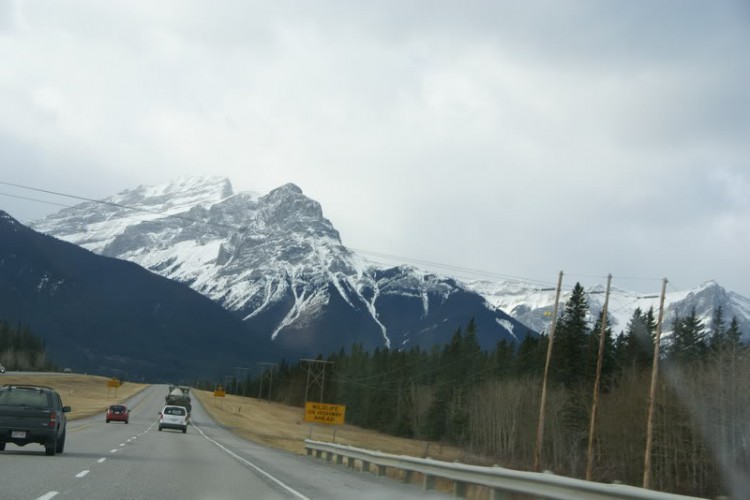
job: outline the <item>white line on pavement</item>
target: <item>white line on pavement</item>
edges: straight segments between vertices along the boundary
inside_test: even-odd
[[[122,447],[125,446],[125,443],[122,443],[118,446]]]
[[[110,450],[111,453],[115,453],[119,450],[115,449]]]
[[[100,458],[98,461],[98,463],[102,463],[107,459],[105,458]]]
[[[76,475],[77,478],[81,478],[87,475],[90,471],[89,470],[85,470]]]
[[[36,500],[48,500],[54,497],[60,493],[55,491],[51,491],[37,498]]]
[[[217,446],[231,456],[257,471],[280,486],[287,491],[301,500],[310,500],[309,498],[298,492],[285,484],[281,481],[257,466],[233,452],[218,442],[210,438],[198,427],[193,423],[192,425],[203,437]]]

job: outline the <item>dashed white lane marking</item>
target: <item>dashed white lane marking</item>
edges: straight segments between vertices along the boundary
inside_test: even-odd
[[[106,459],[106,458],[100,458],[98,461],[98,463],[102,463],[107,460]]]
[[[36,500],[48,500],[54,497],[60,493],[56,491],[51,491],[37,498]]]
[[[119,450],[115,449],[110,450],[111,453],[115,453]]]
[[[89,470],[85,470],[76,475],[77,478],[81,478],[86,476],[90,471]]]
[[[269,479],[296,497],[301,500],[310,500],[309,498],[298,492],[285,484],[281,481],[257,466],[233,452],[218,442],[210,438],[198,427],[194,424],[191,424],[203,437],[217,446],[231,456]]]
[[[125,446],[125,443],[122,443],[118,446],[122,447]]]

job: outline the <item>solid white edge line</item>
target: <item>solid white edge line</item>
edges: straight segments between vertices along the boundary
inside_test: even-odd
[[[216,441],[210,438],[197,426],[193,423],[192,425],[203,437],[217,446],[229,455],[250,467],[274,482],[285,490],[301,500],[310,500],[309,498],[298,492],[285,484],[281,481],[257,466],[233,452]]]
[[[56,491],[51,491],[37,498],[36,500],[48,500],[54,497],[60,493]]]
[[[77,478],[81,478],[86,476],[90,471],[89,470],[85,470],[76,475]]]
[[[107,460],[106,459],[106,458],[100,458],[98,461],[98,463],[102,463]]]

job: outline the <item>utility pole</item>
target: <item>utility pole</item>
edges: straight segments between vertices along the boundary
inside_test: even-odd
[[[593,402],[591,411],[587,459],[586,480],[592,481],[593,469],[593,449],[597,409],[604,350],[607,327],[608,311],[612,276],[610,273],[607,278],[606,294],[602,312],[602,320],[596,372],[593,396]]]
[[[246,385],[243,381],[242,385],[243,391],[241,392],[237,389],[240,385],[240,374],[241,370],[245,375],[249,369],[250,368],[244,367],[234,367],[237,372],[237,386],[235,390],[240,396],[244,396],[244,390],[246,389]]]
[[[262,389],[264,382],[265,378],[268,377],[269,383],[268,401],[270,404],[271,398],[271,394],[273,374],[274,370],[277,365],[276,363],[258,362],[257,364],[260,368],[261,374],[260,372],[259,382],[258,401],[261,401]]]
[[[653,423],[655,407],[659,360],[660,342],[664,312],[664,307],[666,291],[668,279],[664,277],[660,301],[660,305],[654,347],[650,388],[647,427],[647,437],[644,464],[643,488],[650,488],[651,472],[651,458],[653,442]]]
[[[308,369],[305,396],[305,402],[308,403],[309,389],[317,384],[320,388],[320,398],[319,402],[323,403],[325,380],[325,375],[327,364],[332,366],[335,364],[331,361],[307,359],[301,359],[301,363],[307,363]]]
[[[563,271],[560,271],[557,285],[551,325],[543,380],[539,419],[533,466],[533,471],[539,471],[544,431],[546,402],[548,377],[550,363],[553,345],[554,336],[557,320],[559,303],[562,285],[563,275]]]

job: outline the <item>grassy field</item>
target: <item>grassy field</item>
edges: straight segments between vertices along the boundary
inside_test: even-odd
[[[193,392],[216,421],[249,440],[268,446],[282,449],[298,454],[305,454],[304,440],[309,438],[320,441],[334,442],[333,427],[318,424],[312,425],[303,421],[303,409],[275,403],[260,402],[256,399],[229,395],[224,398],[214,398],[212,392],[194,390]],[[485,458],[467,454],[464,450],[442,444],[395,437],[350,425],[343,425],[336,429],[335,443],[348,445],[395,454],[429,458],[446,461],[458,461],[479,465],[492,465],[492,461]],[[483,500],[489,498],[489,492],[484,488],[470,486],[467,498],[474,500]],[[438,479],[435,486],[438,491],[451,492],[452,483]],[[400,480],[403,473],[389,470],[388,477]],[[417,483],[422,479],[415,474],[412,482]]]
[[[303,421],[303,409],[275,403],[259,402],[254,398],[227,395],[227,398],[215,398],[211,392],[203,391],[193,391],[214,418],[223,425],[231,427],[233,431],[253,441],[299,454],[304,454],[304,440],[309,438],[320,441],[333,442],[333,426],[313,425]],[[351,425],[343,425],[336,429],[335,443],[361,447],[391,453],[421,457],[428,456],[434,459],[450,461],[468,459],[463,451],[457,448],[417,440],[394,437]]]
[[[85,418],[105,411],[108,405],[121,403],[146,388],[147,384],[124,383],[117,391],[117,397],[114,396],[115,392],[113,388],[109,397],[106,383],[109,378],[89,375],[65,374],[58,375],[0,375],[0,384],[25,384],[42,385],[52,387],[60,394],[64,405],[72,407],[72,412],[67,415],[70,420]]]

